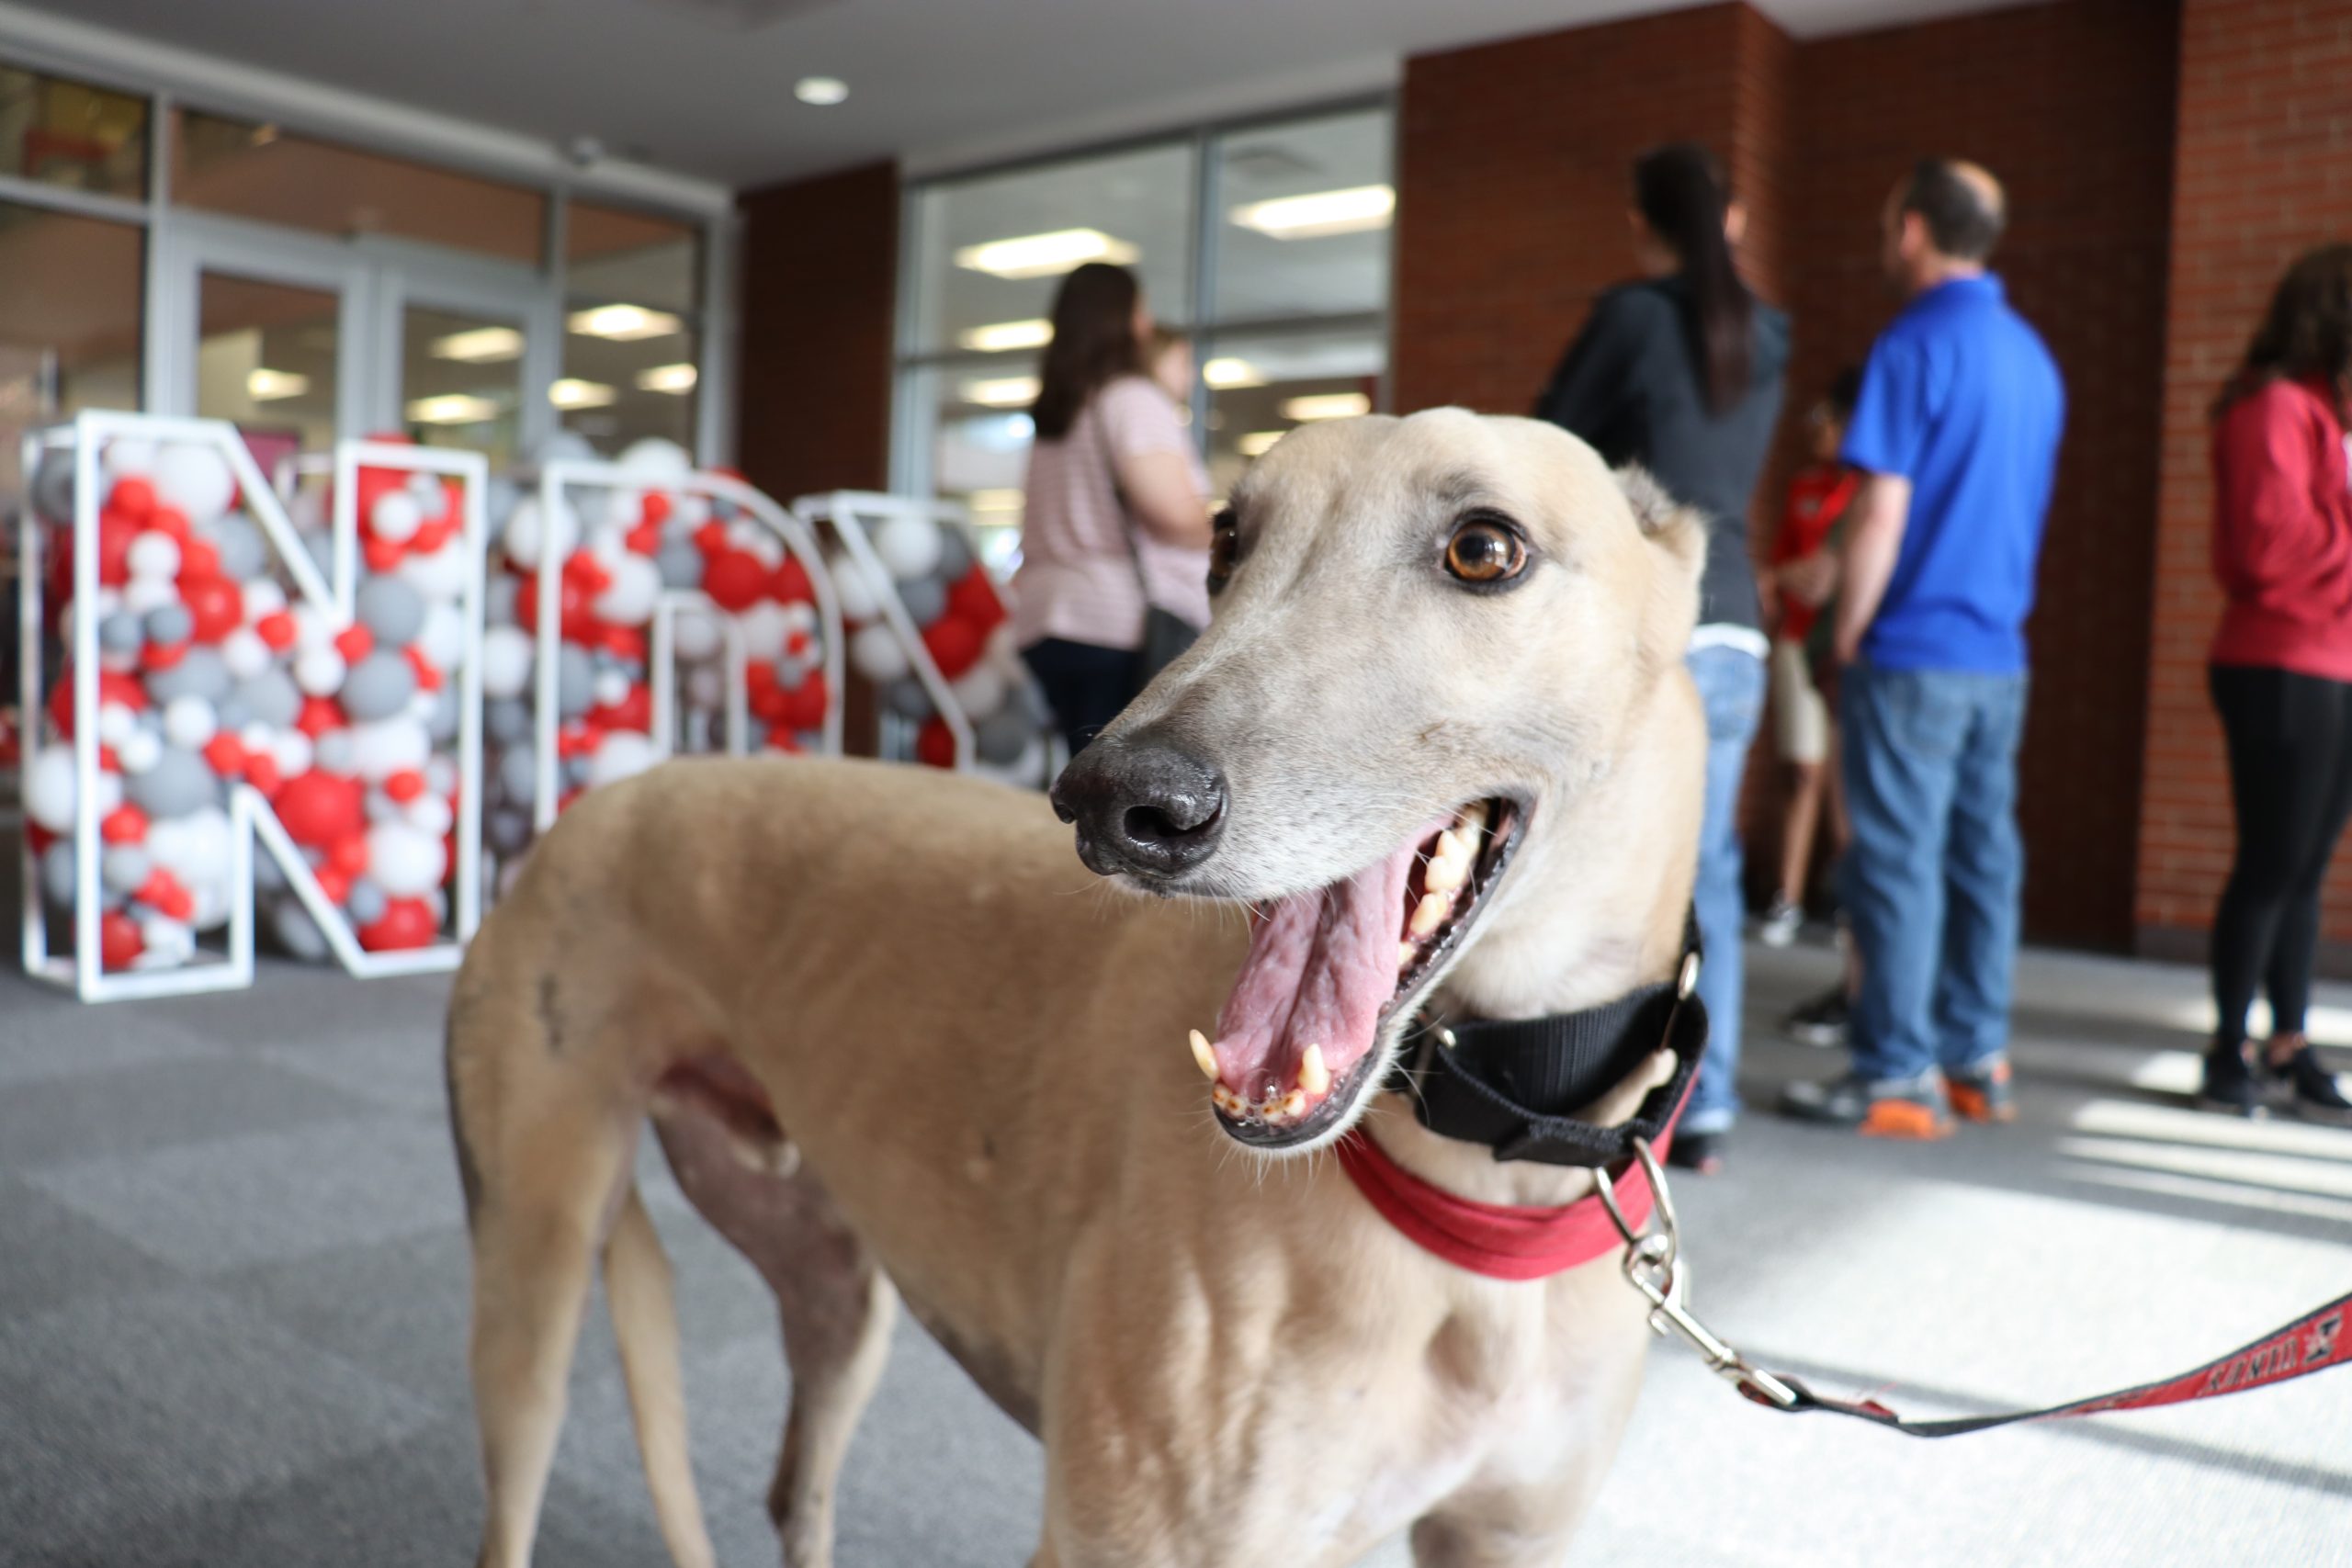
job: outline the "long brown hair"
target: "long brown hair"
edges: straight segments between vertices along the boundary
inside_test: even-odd
[[[1058,440],[1066,436],[1096,389],[1123,375],[1144,373],[1141,348],[1135,334],[1134,317],[1140,292],[1136,276],[1125,267],[1106,263],[1087,263],[1066,275],[1057,292],[1051,312],[1052,337],[1042,359],[1039,392],[1031,412],[1037,439]]]
[[[1688,142],[1670,144],[1646,153],[1634,164],[1634,202],[1645,223],[1679,259],[1689,299],[1690,323],[1695,359],[1710,409],[1718,415],[1730,412],[1748,391],[1752,377],[1754,299],[1737,272],[1724,230],[1729,196],[1720,164],[1706,149]]]
[[[2266,317],[2251,339],[2243,362],[2226,383],[2211,412],[2217,420],[2236,402],[2276,379],[2324,378],[2341,421],[2346,412],[2347,385],[2352,385],[2352,244],[2335,243],[2309,251],[2291,265],[2275,288]]]

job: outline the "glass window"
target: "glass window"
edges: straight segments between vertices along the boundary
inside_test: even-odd
[[[574,300],[590,303],[623,301],[672,311],[691,312],[699,308],[702,270],[701,230],[686,221],[658,218],[574,200],[568,208],[566,225],[566,290]]]
[[[198,415],[228,420],[265,436],[282,435],[307,451],[325,451],[336,438],[340,299],[335,293],[207,272],[198,282]]]
[[[537,265],[543,256],[548,198],[541,193],[288,133],[270,125],[181,109],[174,114],[172,195],[175,201],[196,209],[345,238],[379,233]]]
[[[905,395],[915,404],[908,412],[931,434],[927,449],[919,456],[927,478],[922,488],[945,498],[964,502],[979,536],[983,554],[995,568],[1008,570],[1017,562],[1023,486],[1033,428],[1027,410],[1035,394],[1035,355],[969,356],[930,366],[911,374]]]
[[[85,408],[137,409],[140,398],[142,232],[136,227],[0,202],[0,497],[21,491],[19,437],[28,427],[51,423]]]
[[[146,190],[148,104],[145,99],[0,64],[0,172],[38,182],[133,199],[143,199]]]
[[[549,390],[563,426],[586,437],[600,452],[613,457],[636,440],[655,436],[670,439],[694,452],[697,400],[694,395],[698,382],[697,334],[691,322],[675,314],[635,304],[572,306],[567,316],[562,377]]]
[[[1390,175],[1390,118],[1385,110],[1368,110],[1222,135],[1216,140],[1216,194],[1222,212],[1216,248],[1213,320],[1247,321],[1379,311],[1386,306],[1394,193]]]
[[[1290,333],[1219,337],[1209,346],[1203,368],[1209,386],[1207,457],[1213,493],[1227,494],[1248,463],[1288,430],[1311,421],[1370,412],[1377,404],[1385,350],[1375,333],[1357,331],[1325,333]]]
[[[1187,321],[1192,312],[1193,153],[1189,143],[1178,143],[932,186],[919,195],[914,219],[917,239],[910,350],[920,353],[999,350],[1035,355],[1058,278],[1082,262],[1105,259],[1135,268],[1155,313],[1167,321]]]
[[[524,331],[521,322],[409,304],[402,312],[401,413],[406,432],[421,445],[460,447],[484,452],[495,468],[512,462],[516,454],[523,390]]]

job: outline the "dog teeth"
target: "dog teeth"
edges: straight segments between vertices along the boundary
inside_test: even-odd
[[[1435,931],[1450,909],[1450,901],[1441,893],[1426,893],[1415,908],[1408,926],[1408,934],[1415,938],[1423,938]]]
[[[1398,965],[1400,971],[1411,964],[1419,950],[1417,943],[1409,941],[1404,941],[1399,942]]]
[[[1319,1044],[1310,1043],[1302,1058],[1297,1076],[1298,1088],[1307,1096],[1320,1096],[1329,1089],[1330,1077]]]
[[[1429,894],[1449,894],[1461,887],[1468,880],[1470,866],[1467,853],[1449,854],[1442,850],[1439,855],[1429,863],[1424,872],[1424,886]]]
[[[1307,1097],[1302,1090],[1295,1089],[1282,1100],[1279,1109],[1281,1115],[1286,1119],[1295,1119],[1302,1115],[1306,1108]]]
[[[1487,805],[1482,801],[1464,807],[1461,813],[1456,826],[1467,840],[1473,841],[1485,828],[1487,813]]]
[[[1212,1046],[1202,1032],[1195,1029],[1189,1032],[1189,1043],[1194,1060],[1205,1077],[1214,1081],[1218,1077],[1218,1066]]]

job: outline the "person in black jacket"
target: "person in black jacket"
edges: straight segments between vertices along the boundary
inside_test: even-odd
[[[1675,1164],[1705,1171],[1720,1168],[1723,1142],[1736,1117],[1742,986],[1742,852],[1735,822],[1740,785],[1764,705],[1768,652],[1747,537],[1749,505],[1778,415],[1790,345],[1787,314],[1756,299],[1739,276],[1733,254],[1745,215],[1729,198],[1719,163],[1703,149],[1685,142],[1649,152],[1634,166],[1633,243],[1645,277],[1604,292],[1537,403],[1536,412],[1589,442],[1611,464],[1640,463],[1677,499],[1707,515],[1710,537],[1701,610],[1688,660],[1706,709],[1709,735],[1705,809],[1694,904],[1706,957],[1699,987],[1712,1020],[1707,1056],[1671,1150]]]

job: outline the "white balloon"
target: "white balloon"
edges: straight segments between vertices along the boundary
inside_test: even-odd
[[[418,502],[425,519],[439,519],[450,509],[447,503],[447,493],[441,476],[424,471],[415,471],[411,474],[405,488]]]
[[[227,922],[232,911],[232,902],[224,881],[195,886],[188,888],[195,907],[190,924],[197,932],[205,933],[218,930]]]
[[[236,479],[228,458],[216,447],[209,444],[176,442],[164,446],[155,458],[152,479],[158,500],[182,513],[195,526],[209,526],[228,511],[236,494]]]
[[[165,736],[174,745],[198,751],[213,738],[219,725],[211,702],[194,694],[186,694],[173,699],[164,709],[164,728]]]
[[[219,807],[206,807],[173,822],[185,846],[173,868],[186,882],[208,884],[224,882],[231,869],[233,843],[232,829],[227,812]],[[160,823],[150,826],[151,852],[154,855],[151,839]]]
[[[907,654],[887,625],[879,622],[864,626],[848,642],[851,664],[863,676],[877,684],[886,683],[907,674],[910,667]]]
[[[789,624],[784,606],[767,599],[756,602],[737,615],[736,623],[743,640],[745,658],[753,662],[773,663],[784,654]]]
[[[607,670],[595,676],[592,689],[594,701],[597,705],[609,706],[625,701],[629,694],[630,682],[627,674],[617,670]]]
[[[159,457],[158,444],[146,438],[126,436],[118,438],[107,447],[102,462],[104,472],[111,478],[150,474]]]
[[[711,520],[712,513],[710,499],[701,494],[681,493],[673,496],[673,510],[665,525],[678,532],[690,532]]]
[[[684,677],[684,691],[687,703],[695,708],[708,710],[718,708],[725,700],[725,676],[716,665],[703,664],[688,671]]]
[[[152,821],[141,846],[154,864],[170,871],[185,882],[192,875],[200,852],[195,823],[197,813],[177,818],[159,818]]]
[[[269,649],[255,631],[246,626],[239,626],[226,634],[219,646],[224,665],[232,676],[242,681],[259,674],[270,665],[272,656]]]
[[[440,795],[427,792],[418,795],[405,805],[401,814],[410,825],[438,839],[447,834],[454,825],[455,812],[448,800]]]
[[[838,605],[844,620],[854,623],[872,621],[880,614],[880,600],[873,585],[855,561],[844,553],[835,553],[827,559],[826,566],[835,588]]]
[[[378,538],[395,543],[404,543],[414,536],[425,519],[424,508],[413,491],[404,488],[385,491],[376,499],[368,519],[371,530]]]
[[[123,590],[123,608],[130,613],[142,615],[148,611],[180,603],[175,581],[167,576],[139,575],[132,578]]]
[[[141,968],[173,967],[184,964],[194,955],[195,933],[189,925],[158,914],[152,914],[141,919],[139,923],[143,948],[137,965]]]
[[[613,581],[593,603],[594,613],[604,621],[621,626],[642,626],[650,619],[662,585],[660,570],[649,558],[624,550],[617,558],[607,563]]]
[[[977,664],[950,684],[951,691],[967,715],[976,720],[993,715],[1001,705],[1008,693],[1008,685],[1002,674],[994,667],[984,662]]]
[[[321,697],[331,696],[340,690],[348,673],[346,662],[340,651],[331,645],[304,647],[299,653],[293,665],[293,680],[306,694]]]
[[[299,729],[288,729],[274,738],[267,750],[282,777],[291,778],[309,771],[315,760],[315,745],[311,737]]]
[[[424,770],[425,782],[430,790],[446,797],[455,795],[458,783],[458,771],[456,760],[445,754],[436,753],[428,762]]]
[[[483,692],[488,698],[511,698],[522,695],[531,681],[534,649],[531,636],[517,626],[492,626],[485,631],[481,651]]]
[[[537,497],[530,494],[518,501],[509,517],[503,537],[503,545],[508,558],[515,565],[528,571],[537,567],[544,548],[546,533],[543,513]]]
[[[690,662],[699,662],[717,656],[722,645],[722,632],[717,617],[711,613],[696,609],[681,609],[673,618],[675,654],[679,659]]]
[[[142,774],[152,770],[160,762],[163,747],[163,739],[151,730],[141,728],[135,730],[116,748],[117,760],[123,773],[131,775]]]
[[[396,574],[413,586],[429,604],[454,602],[463,594],[468,583],[471,561],[463,536],[453,533],[439,549],[427,553],[413,553],[404,558],[396,568]]]
[[[424,690],[420,687],[410,698],[407,710],[414,718],[428,724],[438,710],[439,699],[435,692]]]
[[[415,718],[402,716],[353,726],[348,732],[352,744],[354,772],[369,783],[379,783],[396,772],[423,768],[432,754],[429,733],[424,723]]]
[[[293,606],[291,613],[296,633],[295,646],[305,649],[330,646],[344,628],[333,618],[311,604],[305,602]]]
[[[681,478],[693,470],[692,457],[681,445],[662,437],[645,437],[632,444],[622,452],[618,459],[618,466],[642,478],[655,479]]]
[[[168,534],[150,529],[135,536],[127,552],[126,564],[132,578],[155,578],[168,580],[175,577],[181,562],[181,553],[178,542]]]
[[[74,759],[71,747],[60,745],[36,752],[24,780],[22,806],[27,816],[35,823],[51,833],[63,833],[74,829],[76,792]]]
[[[240,746],[250,754],[273,752],[277,732],[266,722],[256,719],[248,722],[237,732]]]
[[[601,787],[643,772],[660,759],[651,739],[632,731],[615,731],[607,733],[590,760],[589,783],[591,787]]]
[[[102,818],[123,803],[124,790],[121,775],[101,770],[96,775],[94,802],[97,815]]]
[[[772,570],[781,565],[786,553],[780,540],[763,526],[751,523],[739,523],[729,531],[733,543],[760,560],[763,565]]]
[[[418,897],[439,886],[447,872],[446,846],[441,836],[425,832],[403,820],[394,819],[376,822],[365,836],[368,852],[368,875],[390,897]]]
[[[329,524],[325,491],[316,485],[305,485],[298,489],[286,506],[289,520],[300,534],[313,534],[324,531]]]
[[[445,674],[454,671],[464,658],[467,623],[464,613],[455,604],[445,601],[428,603],[424,621],[415,640],[425,660]]]
[[[99,707],[96,729],[101,743],[111,746],[119,746],[139,728],[137,715],[126,705],[116,702],[102,702]]]
[[[275,579],[264,576],[242,584],[243,617],[248,626],[267,615],[286,609],[288,601],[283,588]]]
[[[893,577],[902,581],[924,576],[939,567],[943,547],[938,525],[927,517],[898,516],[885,520],[874,532],[872,541],[876,552]]]

